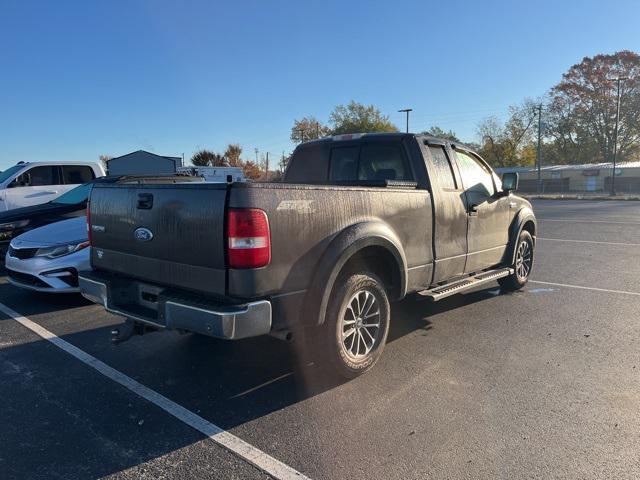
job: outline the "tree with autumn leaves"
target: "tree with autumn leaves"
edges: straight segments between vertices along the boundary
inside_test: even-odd
[[[242,147],[238,144],[229,144],[223,154],[221,154],[204,149],[197,151],[191,158],[191,163],[195,166],[205,166],[222,167],[226,166],[239,167],[243,168],[243,173],[246,178],[253,180],[257,180],[261,178],[264,170],[255,162],[251,160],[242,160]]]
[[[493,166],[533,165],[535,161],[537,126],[536,110],[539,103],[543,104],[542,113],[543,135],[542,156],[544,164],[574,164],[613,161],[617,98],[617,78],[625,78],[621,83],[621,106],[618,133],[618,160],[623,161],[635,158],[640,154],[640,66],[640,55],[630,51],[622,51],[611,54],[603,54],[585,58],[579,63],[570,67],[556,86],[552,87],[542,101],[527,100],[521,106],[511,107],[509,119],[503,123],[494,117],[483,120],[478,127],[478,136],[481,140],[480,152]]]

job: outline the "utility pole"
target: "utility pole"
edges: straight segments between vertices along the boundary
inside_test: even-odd
[[[541,147],[541,139],[542,119],[541,115],[542,109],[542,104],[537,105],[538,125],[537,148],[537,173],[538,193],[542,193],[541,168],[541,160],[542,156]]]
[[[269,167],[269,152],[266,153],[265,172],[265,180],[268,181]]]
[[[409,130],[409,112],[413,111],[412,110],[411,108],[408,108],[404,109],[398,110],[399,113],[406,113],[406,131],[408,134]]]
[[[617,100],[616,115],[614,135],[614,146],[613,157],[612,174],[611,191],[611,195],[615,195],[615,182],[616,170],[617,150],[618,138],[619,122],[621,103],[621,82],[628,79],[630,77],[618,77],[614,79],[617,83]]]
[[[258,158],[258,153],[259,151],[257,147],[254,149],[255,153],[256,161],[256,165],[260,164],[259,163]]]
[[[304,133],[306,129],[302,128],[299,128],[298,131],[300,134],[300,143],[303,143],[304,141]]]
[[[316,139],[319,139],[320,137],[319,126],[319,122],[316,122]]]

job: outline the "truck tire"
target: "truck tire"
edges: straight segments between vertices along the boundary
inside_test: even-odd
[[[498,282],[503,289],[509,291],[515,291],[524,287],[527,282],[533,266],[534,256],[534,243],[531,235],[528,231],[524,230],[520,232],[515,248],[514,262],[511,266],[514,270],[513,275],[499,279]]]
[[[320,340],[317,344],[317,357],[323,368],[327,368],[342,378],[350,379],[358,376],[372,368],[382,354],[388,334],[390,319],[390,307],[387,293],[381,280],[373,273],[366,272],[340,276],[335,283],[328,306],[325,321],[321,328]]]

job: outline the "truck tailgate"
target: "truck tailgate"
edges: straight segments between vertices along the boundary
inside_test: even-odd
[[[225,184],[198,184],[135,185],[101,184],[93,188],[90,201],[91,247],[91,267],[118,273],[159,284],[221,295],[225,293],[225,277],[224,214],[227,188]]]

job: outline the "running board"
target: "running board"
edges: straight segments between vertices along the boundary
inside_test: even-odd
[[[463,279],[418,292],[418,295],[426,297],[433,301],[437,301],[455,294],[464,292],[471,289],[496,280],[500,278],[506,277],[514,273],[514,268],[501,268],[483,272]]]

